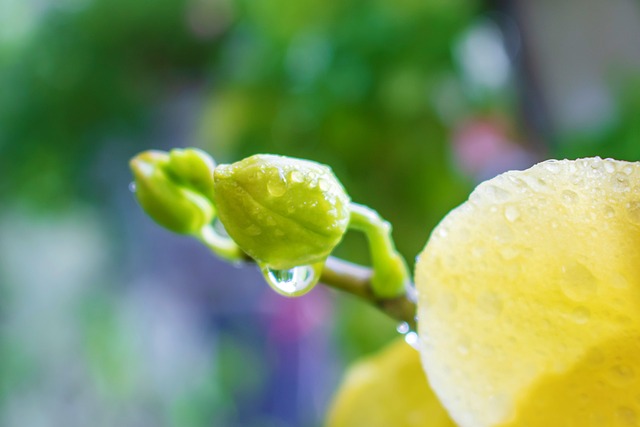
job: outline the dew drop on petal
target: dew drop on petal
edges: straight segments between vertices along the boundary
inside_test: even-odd
[[[613,174],[615,171],[616,170],[614,165],[613,162],[606,160],[604,163],[604,168],[607,173]]]
[[[575,192],[570,190],[566,190],[562,192],[562,198],[565,203],[571,204],[576,203],[578,199],[578,194]]]
[[[635,370],[629,365],[619,364],[614,366],[609,370],[608,374],[608,378],[610,383],[616,386],[623,387],[627,385],[635,380]]]
[[[507,206],[505,209],[504,214],[506,219],[510,222],[514,222],[520,217],[520,213],[516,207],[512,206]]]
[[[576,301],[585,301],[594,296],[598,286],[598,281],[589,268],[582,264],[577,262],[562,267],[562,276],[560,281],[560,285],[563,292],[569,299]]]
[[[571,317],[574,322],[578,324],[585,324],[589,322],[591,316],[590,312],[587,308],[580,306],[574,309],[571,314]]]
[[[636,412],[632,408],[621,406],[616,411],[616,415],[620,421],[624,422],[624,425],[633,426],[638,426],[638,419]]]

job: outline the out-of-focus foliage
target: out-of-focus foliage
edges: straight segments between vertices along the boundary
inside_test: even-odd
[[[608,157],[633,161],[640,161],[640,121],[636,118],[640,117],[640,79],[622,79],[615,84],[613,89],[616,94],[616,113],[608,124],[598,131],[580,132],[574,132],[559,136],[556,141],[555,151],[558,157],[574,158],[592,156]]]
[[[48,10],[22,44],[20,51],[4,47],[10,54],[0,55],[0,167],[5,177],[0,184],[0,196],[20,197],[49,204],[69,202],[80,194],[99,198],[91,184],[81,178],[91,176],[91,168],[100,149],[114,140],[145,131],[140,125],[148,123],[154,104],[163,102],[175,87],[204,76],[205,66],[215,53],[215,44],[195,36],[187,24],[188,2],[183,0],[165,0],[153,1],[95,0],[47,4]],[[31,5],[31,13],[38,14],[37,2],[25,2]],[[3,18],[11,21],[12,11],[10,5]]]

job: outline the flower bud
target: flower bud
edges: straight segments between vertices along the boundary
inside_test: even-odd
[[[350,216],[349,206],[350,200],[344,189],[329,167],[314,162],[273,155],[255,155],[231,165],[220,165],[215,170],[214,176],[216,205],[220,219],[231,238],[248,254],[262,264],[274,269],[286,269],[324,261],[341,239],[348,225]]]
[[[174,149],[170,151],[169,156],[170,161],[169,167],[174,176],[188,186],[192,188],[206,197],[213,203],[214,198],[213,194],[214,188],[213,173],[215,166],[214,160],[206,153],[200,149],[192,148]]]
[[[189,186],[189,179],[193,179],[199,183],[205,184],[202,164],[199,160],[193,161],[178,153],[178,160],[172,165],[173,158],[167,153],[158,151],[146,151],[131,159],[130,166],[134,176],[136,197],[139,203],[148,215],[158,223],[169,230],[183,234],[190,234],[198,232],[206,225],[212,221],[215,212],[211,200],[193,188]],[[175,171],[189,171],[185,181]],[[187,163],[193,163],[197,166],[188,170]],[[176,165],[176,169],[171,168]]]

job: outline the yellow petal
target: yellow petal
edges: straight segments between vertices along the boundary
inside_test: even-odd
[[[429,387],[420,363],[419,353],[400,338],[377,354],[357,363],[349,369],[336,396],[328,416],[326,427],[451,427],[455,426]]]
[[[597,159],[543,162],[524,172],[509,172],[480,185],[463,205],[450,213],[432,234],[416,265],[416,282],[419,293],[419,323],[422,358],[433,387],[460,427],[507,426],[511,427],[632,426],[640,424],[640,164]]]

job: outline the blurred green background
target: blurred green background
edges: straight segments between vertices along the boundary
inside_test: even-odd
[[[392,222],[398,247],[411,264],[438,220],[464,200],[477,181],[551,157],[607,156],[640,161],[640,7],[632,0],[485,1],[475,0],[0,0],[0,391],[0,426],[135,426],[318,427],[346,363],[377,349],[396,335],[394,322],[351,298],[319,288],[299,299],[288,300],[269,291],[255,267],[237,268],[219,261],[195,242],[165,232],[144,216],[129,191],[128,159],[141,150],[191,146],[203,147],[221,163],[264,152],[307,158],[331,165],[355,201],[371,206]],[[355,262],[368,263],[363,237],[349,234],[336,253]]]

